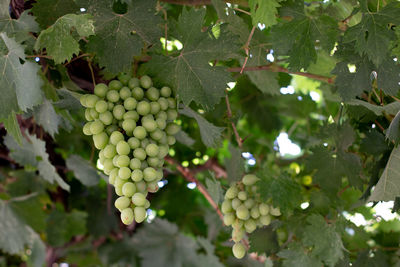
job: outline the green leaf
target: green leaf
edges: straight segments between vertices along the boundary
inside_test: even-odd
[[[362,106],[366,108],[375,113],[375,115],[379,116],[382,115],[383,109],[383,107],[381,106],[375,105],[368,102],[357,99],[353,99],[349,101],[344,104],[355,106]]]
[[[37,232],[43,232],[45,229],[45,222],[46,214],[43,208],[43,203],[41,203],[38,195],[34,195],[34,196],[24,199],[20,201],[13,201],[9,203],[10,206],[13,210],[16,215],[34,230]]]
[[[283,262],[283,267],[294,267],[292,266],[301,267],[321,267],[322,263],[314,257],[307,252],[305,248],[304,248],[298,244],[291,244],[288,249],[283,250],[278,253],[278,256],[284,259]]]
[[[183,106],[183,108],[179,109],[179,113],[184,115],[195,119],[199,125],[202,142],[208,147],[216,147],[220,146],[221,134],[224,129],[223,127],[218,127],[209,122],[196,112],[189,108],[190,107]]]
[[[85,212],[75,210],[70,213],[66,213],[58,210],[53,210],[49,216],[47,220],[47,225],[46,230],[48,243],[53,246],[60,246],[66,243],[73,237],[77,235],[84,235],[86,232],[86,221],[87,213]]]
[[[79,11],[79,8],[76,3],[72,0],[38,0],[33,5],[32,11],[36,18],[36,20],[39,24],[41,28],[45,29],[49,26],[55,23],[58,18],[69,13],[75,13]]]
[[[21,64],[20,60],[25,60],[24,48],[13,39],[8,37],[5,33],[0,33],[0,68],[2,71],[0,81],[0,93],[2,96],[0,99],[0,118],[6,118],[13,112],[18,113],[20,109],[24,111],[42,102],[42,95],[41,88],[42,82],[37,74],[40,68],[37,64],[27,61],[23,64]]]
[[[390,140],[390,141],[394,142],[395,145],[398,145],[400,142],[400,111],[399,111],[390,124],[386,132],[386,136],[385,134],[386,139]]]
[[[400,88],[400,65],[391,58],[388,58],[382,62],[377,71],[378,79],[377,77],[378,88],[384,91],[386,94],[396,96]]]
[[[134,241],[137,246],[136,247],[142,260],[141,262],[143,267],[164,266],[178,267],[179,266],[189,266],[193,263],[193,259],[196,259],[196,251],[198,246],[194,240],[180,233],[177,226],[165,220],[155,219],[152,223],[143,225],[137,232],[134,237]]]
[[[3,122],[4,124],[5,129],[7,130],[7,133],[11,135],[14,139],[20,146],[22,143],[22,135],[19,124],[14,111],[12,111],[6,119],[1,119],[0,117],[0,122]]]
[[[210,242],[210,241],[202,237],[197,237],[197,242],[200,246],[200,247],[204,249],[206,253],[204,254],[202,253],[197,255],[196,259],[193,259],[193,264],[194,262],[195,266],[201,267],[205,266],[212,267],[223,267],[224,265],[220,262],[218,258],[214,253],[215,248]]]
[[[398,146],[393,149],[386,166],[379,180],[369,198],[368,201],[388,201],[393,200],[400,195],[400,183],[399,179],[400,175],[400,146]]]
[[[220,201],[223,195],[223,191],[220,182],[216,180],[213,173],[209,172],[208,171],[205,182],[207,189],[213,200],[218,204]]]
[[[81,157],[77,155],[71,155],[66,161],[66,165],[68,169],[73,171],[75,175],[75,176],[80,182],[86,186],[92,186],[97,185],[100,179],[100,177],[97,171],[91,164],[91,163]]]
[[[14,19],[10,17],[9,9],[9,1],[2,1],[5,6],[0,8],[2,8],[0,16],[0,32],[5,32],[9,36],[16,38],[19,41],[23,41],[31,37],[29,34],[31,32],[38,32],[39,28],[33,16],[29,15],[28,10],[23,12],[18,19]]]
[[[185,145],[191,148],[194,144],[196,141],[188,135],[185,131],[181,130],[176,134],[175,135],[176,140],[180,143]]]
[[[52,26],[47,29],[42,31],[38,37],[35,45],[35,49],[46,49],[48,55],[51,56],[56,64],[60,64],[67,60],[68,62],[74,55],[78,55],[80,50],[78,41],[73,36],[71,32],[73,28],[78,33],[79,37],[87,37],[94,34],[94,23],[89,14],[83,14],[79,15],[69,14],[58,19]]]
[[[193,100],[206,110],[210,110],[225,94],[227,83],[232,80],[231,75],[227,72],[225,67],[219,66],[210,66],[209,62],[216,60],[223,60],[231,58],[237,49],[235,38],[226,34],[225,25],[221,25],[220,32],[218,38],[214,37],[211,32],[202,32],[202,28],[205,12],[204,8],[197,11],[193,9],[189,10],[183,9],[178,21],[172,28],[172,30],[169,34],[179,40],[183,45],[182,50],[172,53],[168,56],[154,55],[151,61],[144,65],[143,71],[155,75],[157,79],[165,84],[168,84],[176,90],[177,96],[187,107]]]
[[[275,253],[279,250],[279,246],[277,236],[275,230],[274,232],[272,228],[273,227],[269,226],[267,227],[259,228],[257,229],[249,235],[249,239],[250,247],[249,252],[255,252],[259,254],[260,255],[264,253],[268,255]]]
[[[105,67],[109,72],[116,73],[126,71],[130,71],[134,56],[139,56],[144,44],[149,45],[158,42],[162,32],[159,26],[162,22],[161,18],[155,15],[156,0],[136,0],[129,4],[127,13],[123,14],[114,13],[112,8],[113,2],[106,0],[89,0],[88,12],[94,16],[96,31],[96,35],[89,39],[88,50],[95,53],[100,66]]]
[[[267,28],[277,23],[276,15],[278,14],[277,9],[281,5],[278,3],[282,0],[249,0],[249,6],[250,8],[253,25],[257,27],[258,23],[265,24],[266,28]]]
[[[45,99],[41,105],[35,109],[34,113],[34,117],[36,122],[43,127],[43,129],[47,132],[54,138],[55,134],[57,134],[61,123],[62,122],[60,117],[56,112],[51,102],[46,99]]]
[[[261,197],[265,200],[272,199],[273,205],[279,207],[282,211],[286,211],[298,206],[302,200],[301,191],[300,185],[290,177],[286,175],[282,175],[279,177],[274,177],[264,170],[264,171],[259,172],[258,177],[261,179],[257,183]]]
[[[344,254],[343,255],[344,246],[341,239],[341,235],[337,232],[334,225],[328,225],[325,221],[324,217],[318,214],[312,214],[306,219],[309,225],[304,228],[303,236],[302,241],[305,246],[313,247],[311,254],[329,266],[334,266],[339,260],[343,258]]]
[[[26,138],[23,139],[22,146],[19,146],[11,136],[7,135],[4,142],[10,151],[10,157],[16,161],[19,164],[23,166],[28,165],[36,167],[39,171],[40,176],[47,181],[51,183],[57,182],[59,186],[65,190],[69,191],[69,185],[65,183],[63,179],[57,174],[55,167],[51,164],[49,160],[49,156],[46,151],[45,142],[32,135],[25,133]]]
[[[242,177],[244,172],[244,160],[242,157],[242,153],[241,149],[235,147],[231,144],[230,143],[228,148],[230,153],[230,158],[225,158],[225,164],[229,183],[230,182],[235,182],[241,180]]]

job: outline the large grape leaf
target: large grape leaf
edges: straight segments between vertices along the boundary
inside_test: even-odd
[[[211,244],[209,240],[202,237],[197,237],[197,242],[200,246],[205,252],[205,254],[201,253],[202,254],[197,254],[197,256],[193,261],[194,266],[201,267],[207,266],[210,267],[223,267],[224,265],[220,262],[218,258],[214,253],[215,247]]]
[[[207,110],[211,109],[224,95],[228,82],[232,80],[231,76],[222,66],[210,66],[211,61],[228,59],[233,57],[238,48],[235,38],[227,34],[224,24],[221,27],[218,38],[214,37],[211,32],[203,32],[202,27],[205,14],[205,9],[201,9],[197,11],[193,9],[189,10],[183,9],[182,13],[179,18],[178,22],[173,25],[169,34],[177,39],[183,44],[183,48],[179,51],[172,53],[168,56],[154,55],[150,61],[144,65],[143,71],[149,72],[155,76],[160,81],[173,87],[177,91],[177,96],[185,105],[189,105],[193,100]]]
[[[128,5],[127,13],[123,14],[114,13],[112,8],[113,2],[108,0],[90,0],[88,6],[88,12],[94,16],[96,31],[96,35],[90,38],[88,46],[89,51],[94,52],[100,65],[113,73],[118,73],[124,71],[129,71],[134,57],[140,55],[144,43],[148,45],[156,43],[162,35],[161,27],[162,21],[160,17],[155,15],[156,0],[137,0]]]
[[[230,158],[225,158],[225,165],[229,182],[235,182],[240,181],[242,177],[245,169],[244,164],[244,160],[242,157],[242,150],[236,147],[235,147],[231,144],[230,143],[228,148],[230,153]]]
[[[71,14],[67,14],[60,18],[51,26],[45,30],[42,31],[38,37],[35,45],[35,49],[46,49],[48,55],[52,57],[56,64],[62,63],[66,60],[68,61],[75,55],[79,54],[80,49],[78,41],[74,38],[73,31],[74,28],[80,37],[87,37],[94,34],[94,23],[89,14],[83,14],[79,15]]]
[[[295,244],[291,244],[287,249],[280,251],[277,255],[282,258],[283,258],[283,267],[294,267],[292,266],[301,267],[321,267],[323,263],[308,253],[306,249],[298,244],[297,243]]]
[[[18,19],[14,19],[10,17],[9,8],[9,1],[2,1],[0,4],[0,32],[6,32],[9,36],[14,37],[19,41],[26,40],[29,36],[29,32],[38,32],[39,28],[33,16],[29,15],[28,11],[23,12]]]
[[[206,176],[206,178],[205,182],[207,190],[214,201],[214,202],[218,204],[223,197],[223,192],[220,181],[218,181],[215,177],[213,173],[209,172],[208,172]]]
[[[47,132],[54,138],[55,134],[59,133],[58,132],[58,128],[62,122],[60,117],[56,112],[51,102],[46,99],[45,99],[41,105],[37,107],[34,111],[34,117],[36,122]]]
[[[224,129],[223,127],[218,127],[209,122],[199,114],[188,107],[184,106],[182,107],[184,108],[179,109],[179,113],[184,115],[195,119],[199,125],[202,142],[208,147],[217,147],[220,145],[221,139],[221,134]]]
[[[100,177],[98,173],[94,167],[88,161],[77,155],[72,155],[66,160],[66,164],[68,169],[73,171],[75,175],[75,176],[80,182],[86,186],[92,186],[97,185],[100,179]]]
[[[4,119],[0,118],[0,122],[3,122],[4,126],[7,131],[7,133],[11,135],[17,142],[17,143],[21,145],[22,143],[22,135],[16,115],[14,111],[12,111],[7,118]]]
[[[75,13],[80,10],[78,6],[74,0],[37,0],[33,5],[32,11],[36,18],[36,20],[39,24],[41,28],[45,29],[49,26],[53,24],[58,18],[69,13]]]
[[[400,146],[398,146],[393,149],[386,166],[379,180],[370,196],[369,201],[388,201],[393,200],[400,195]]]
[[[280,5],[279,2],[283,0],[249,0],[249,6],[250,8],[253,25],[257,27],[258,23],[264,24],[267,28],[277,23],[276,14],[277,16],[277,8],[281,6]]]
[[[339,260],[343,258],[344,254],[343,255],[344,246],[342,242],[340,233],[336,232],[335,225],[328,225],[325,220],[321,215],[313,214],[307,218],[308,225],[304,229],[302,241],[305,246],[312,247],[311,255],[324,262],[328,266],[334,266]]]
[[[385,134],[386,139],[390,140],[391,141],[397,146],[400,142],[400,111],[399,111],[390,124],[386,132],[386,136]]]
[[[36,167],[39,171],[40,176],[47,181],[51,183],[56,182],[59,186],[65,190],[69,191],[69,185],[65,183],[63,179],[59,176],[54,166],[49,162],[49,156],[46,151],[45,142],[39,139],[35,136],[25,133],[26,138],[23,138],[22,142],[22,146],[19,146],[10,135],[7,135],[4,142],[10,151],[10,157],[16,161],[19,164],[23,166],[27,165]]]

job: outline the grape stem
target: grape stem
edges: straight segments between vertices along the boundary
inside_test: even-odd
[[[231,122],[232,128],[234,132],[239,148],[242,148],[243,142],[244,141],[240,136],[237,130],[235,123],[231,120],[232,118],[232,111],[230,105],[229,98],[227,92],[226,93],[225,97],[226,101],[227,111],[227,116],[228,118]]]

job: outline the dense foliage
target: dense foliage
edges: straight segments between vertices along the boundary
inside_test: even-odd
[[[54,263],[66,263],[75,266],[400,266],[400,223],[397,211],[400,207],[400,68],[400,2],[392,0],[326,0],[322,1],[274,0],[37,0],[0,2],[0,266],[50,266]],[[82,133],[86,119],[96,120],[96,106],[84,104],[95,111],[85,111],[79,100],[83,94],[94,94],[96,85],[107,84],[111,89],[113,79],[142,78],[152,76],[155,88],[170,87],[178,103],[178,117],[174,121],[181,129],[175,127],[163,141],[171,145],[163,168],[148,176],[150,183],[156,175],[158,192],[140,199],[140,222],[145,216],[143,206],[147,208],[147,219],[141,223],[132,222],[130,217],[121,222],[119,212],[114,206],[117,196],[102,171],[108,172],[95,148],[103,148],[111,132],[96,140]],[[375,213],[381,201],[393,201],[393,216],[381,217]],[[243,187],[245,174],[255,174],[259,179],[249,188]],[[128,136],[133,124],[115,121]],[[241,234],[232,236],[229,218]],[[130,195],[133,191],[131,186],[120,193]],[[285,152],[283,138],[292,150]],[[156,155],[153,145],[146,155]],[[157,158],[157,166],[163,166],[163,158]],[[264,217],[256,223],[257,211]],[[125,109],[136,109],[131,102]],[[153,92],[146,95],[151,102]],[[246,202],[248,195],[255,200]],[[253,211],[256,202],[259,208]]]

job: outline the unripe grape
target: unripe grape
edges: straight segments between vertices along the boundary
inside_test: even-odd
[[[146,209],[148,209],[150,207],[150,203],[146,198],[146,201],[144,207]]]
[[[252,218],[256,219],[260,217],[259,207],[256,205],[254,206],[252,207],[254,208],[251,208],[250,214]]]
[[[119,169],[117,168],[115,168],[111,170],[109,174],[109,182],[111,179],[112,183],[111,181],[110,184],[114,184],[115,179],[117,178]]]
[[[101,132],[101,133],[93,135],[93,139],[95,147],[98,149],[103,149],[107,145],[108,141],[109,138],[105,132]]]
[[[123,179],[118,176],[117,176],[115,180],[114,185],[116,187],[121,187],[122,190],[122,187],[127,181]]]
[[[131,119],[135,121],[135,122],[139,120],[139,114],[135,111],[131,110],[133,111],[129,111],[125,113],[124,112],[123,119],[126,120]]]
[[[268,205],[264,203],[261,203],[259,206],[260,215],[266,215],[268,214],[270,210]]]
[[[158,158],[162,158],[161,159],[168,155],[169,149],[169,147],[165,145],[161,145],[160,147],[159,145],[159,151]]]
[[[141,194],[145,194],[146,193],[147,195],[147,185],[146,183],[143,179],[142,181],[136,182],[136,185],[137,191],[143,193]]]
[[[129,207],[130,203],[131,203],[131,199],[127,197],[124,196],[122,197],[117,198],[114,204],[117,209],[121,211],[122,210],[128,207]]]
[[[140,83],[141,87],[145,88],[146,89],[151,87],[152,85],[152,81],[150,77],[146,75],[142,76],[140,79]]]
[[[166,110],[169,108],[168,100],[166,98],[160,97],[157,101],[160,105],[161,110],[165,111]]]
[[[156,120],[157,126],[159,129],[163,130],[166,128],[166,124],[167,126],[166,120],[165,120],[161,118],[157,118]]]
[[[242,179],[243,184],[247,186],[250,186],[255,184],[255,183],[260,179],[255,176],[256,175],[250,174],[246,174],[248,175],[245,175]]]
[[[168,104],[170,109],[176,109],[176,100],[173,98],[169,97],[168,99],[167,97]]]
[[[128,133],[132,134],[134,129],[136,128],[136,124],[135,120],[129,119],[122,121],[122,127],[125,131],[128,135]]]
[[[130,137],[127,142],[131,149],[134,149],[139,147],[140,146],[140,142],[139,139],[138,139],[134,137]]]
[[[83,94],[82,96],[81,94],[80,101],[80,102],[83,107],[87,107],[87,102],[86,104],[87,96],[88,98],[89,94]]]
[[[247,198],[247,193],[245,191],[242,191],[238,192],[238,198],[243,201],[245,201]]]
[[[131,78],[128,83],[128,87],[131,89],[132,89],[139,86],[139,79],[137,78]]]
[[[157,101],[159,99],[160,93],[158,89],[154,87],[152,87],[148,89],[146,93],[147,98],[152,101]]]
[[[141,161],[141,169],[142,171],[146,168],[148,167],[147,161],[143,161],[145,160]]]
[[[125,225],[129,225],[133,222],[134,218],[134,214],[131,208],[127,208],[121,211],[121,220]]]
[[[115,192],[117,196],[123,196],[122,189],[122,187],[115,187]]]
[[[238,192],[238,188],[235,186],[231,186],[226,192],[225,197],[229,199],[233,199],[237,196]]]
[[[168,98],[171,94],[172,92],[170,88],[165,86],[161,88],[160,92],[162,96]]]
[[[135,207],[134,210],[135,217],[135,221],[138,223],[140,223],[144,221],[147,215],[146,211],[144,207]]]
[[[148,144],[145,149],[146,153],[149,157],[156,157],[158,155],[159,151],[159,147],[155,144]]]
[[[157,176],[157,173],[155,169],[151,167],[148,167],[143,170],[144,179],[146,182],[150,182],[155,180]]]
[[[95,134],[99,134],[100,133],[104,130],[104,126],[102,122],[100,120],[96,120],[96,121],[91,122],[90,129],[91,133],[95,135]]]
[[[144,123],[142,119],[142,125],[146,130],[148,132],[152,132],[156,130],[157,128],[157,123],[153,120],[145,120]]]
[[[124,140],[124,137],[122,133],[118,131],[114,131],[110,136],[110,143],[116,146],[118,142],[121,142],[119,141]]]
[[[240,259],[244,257],[246,253],[246,250],[243,244],[241,243],[235,243],[232,248],[233,254],[237,259]]]
[[[122,155],[118,156],[117,154],[116,158],[117,156],[116,160],[116,164],[115,165],[120,168],[129,166],[130,162],[130,160],[128,156],[126,155]]]
[[[116,150],[119,155],[128,155],[130,151],[130,147],[128,143],[126,141],[122,140],[118,142],[116,146]]]
[[[125,99],[124,104],[125,109],[130,111],[135,109],[137,105],[137,100],[135,98],[131,97]]]
[[[115,125],[111,125],[107,127],[106,130],[105,130],[108,135],[111,136],[112,133],[116,131],[118,131],[118,127]]]
[[[103,98],[105,97],[108,90],[108,86],[107,85],[103,83],[100,83],[96,85],[94,89],[94,94],[98,96],[99,97]]]
[[[168,135],[167,140],[168,145],[172,146],[173,145],[176,143],[176,138],[173,136],[169,136]]]
[[[237,198],[234,198],[231,202],[232,208],[236,210],[241,204],[242,206],[242,202]]]
[[[99,117],[99,113],[94,109],[96,108],[92,108],[89,110],[90,114],[90,118],[91,116],[93,120],[98,119]]]
[[[245,235],[245,230],[244,232],[243,228],[234,228],[232,231],[232,239],[235,243],[239,242],[243,239]]]
[[[163,137],[164,135],[165,137],[165,133],[159,129],[157,129],[151,133],[150,134],[151,138],[157,141],[160,141]]]
[[[101,122],[105,125],[109,125],[112,124],[113,118],[113,116],[111,112],[110,111],[106,111],[104,112],[99,114],[99,118]]]
[[[131,174],[131,179],[136,182],[139,182],[143,180],[143,172],[139,169],[134,169]]]
[[[275,208],[271,206],[270,209],[270,214],[273,216],[280,216],[281,214],[280,209],[279,207]]]
[[[232,211],[232,205],[230,200],[226,199],[227,200],[224,200],[221,206],[221,210],[223,213],[227,213]]]
[[[100,98],[95,95],[91,95],[93,94],[89,95],[86,98],[86,106],[89,108],[94,108],[95,106],[95,105],[99,99]]]
[[[122,188],[122,192],[124,195],[124,196],[128,197],[132,197],[136,192],[136,188],[135,184],[131,182],[128,182],[124,184]]]
[[[134,148],[133,155],[134,157],[142,161],[145,160],[146,156],[146,153],[144,149],[142,148],[136,148],[135,150]]]
[[[157,114],[156,115],[157,120],[159,118],[166,120],[167,120],[167,116],[168,117],[166,112],[165,111],[161,111]]]
[[[108,102],[108,110],[111,111],[112,111],[115,105],[114,103],[110,102]]]
[[[88,121],[92,121],[95,119],[91,116],[90,112],[91,114],[90,110],[91,111],[90,109],[85,109],[85,119]]]
[[[251,219],[247,219],[249,220],[245,221],[244,226],[247,233],[251,233],[256,229],[257,225],[255,221]]]
[[[144,96],[144,92],[142,88],[138,87],[136,87],[132,89],[132,95],[135,99],[139,101],[140,100],[142,100]]]
[[[138,114],[143,116],[149,114],[151,109],[151,108],[150,104],[146,101],[140,101],[137,105],[136,109],[138,113]]]
[[[150,102],[150,113],[155,115],[156,114],[161,110],[160,104],[157,102]]]
[[[131,76],[129,74],[125,73],[121,73],[118,75],[118,79],[122,84],[127,85],[131,78]]]
[[[129,166],[133,171],[137,169],[140,169],[141,165],[141,161],[139,160],[140,159],[134,158],[130,160],[130,164]]]
[[[271,220],[271,216],[267,215],[264,215],[259,217],[259,221],[261,224],[266,226],[270,224]]]
[[[159,189],[158,182],[156,181],[148,183],[147,184],[147,188],[148,192],[154,193],[158,191]]]
[[[134,137],[135,137],[140,140],[142,140],[147,136],[147,132],[145,128],[142,126],[137,126],[133,131],[133,133]]]
[[[241,219],[242,220],[246,220],[250,217],[249,210],[243,205],[239,206],[236,210],[236,214],[237,218]]]
[[[108,101],[115,103],[119,101],[120,97],[119,93],[118,92],[114,90],[110,90],[109,92],[108,90],[106,97]]]
[[[103,100],[99,100],[96,104],[95,106],[95,110],[99,113],[103,113],[103,112],[107,111],[108,107],[108,103],[107,102]]]
[[[112,82],[111,80],[108,86],[110,90],[120,90],[123,86],[123,85],[120,81],[116,80],[112,80]]]
[[[114,167],[112,159],[105,159],[104,164],[103,162],[104,171],[108,171],[109,173],[113,168],[114,170]]]
[[[228,226],[232,225],[235,219],[235,215],[232,213],[226,213],[225,215],[224,213],[223,220],[223,221],[226,226]]]
[[[232,225],[232,227],[236,229],[240,229],[240,228],[244,227],[244,221],[242,220],[236,219]]]
[[[121,87],[119,94],[120,94],[120,98],[123,100],[125,100],[129,98],[130,96],[131,98],[131,90],[127,87],[123,87],[122,89]]]
[[[149,166],[154,167],[155,167],[155,168],[159,166],[160,162],[160,160],[156,157],[147,157],[147,162]],[[157,154],[158,156],[158,153]]]
[[[114,166],[118,166],[119,167],[117,163],[118,158],[119,160],[119,155],[118,154],[114,156],[112,160],[114,165]]]
[[[113,113],[114,117],[118,120],[121,120],[122,119],[125,112],[125,108],[121,105],[115,105],[113,109]]]
[[[120,178],[125,180],[131,177],[131,170],[127,167],[121,167],[119,170],[118,175]]]
[[[146,196],[143,194],[139,192],[137,193],[135,193],[132,197],[132,203],[136,206],[143,206],[145,204]]]
[[[177,111],[173,109],[169,109],[166,111],[167,115],[167,120],[168,120],[172,121],[176,119],[178,115]]]
[[[254,206],[255,202],[254,199],[250,198],[246,200],[245,200],[244,204],[246,207],[246,208],[250,209]]]
[[[90,129],[91,123],[93,122],[87,122],[83,127],[83,133],[86,135],[92,135],[92,133]]]

